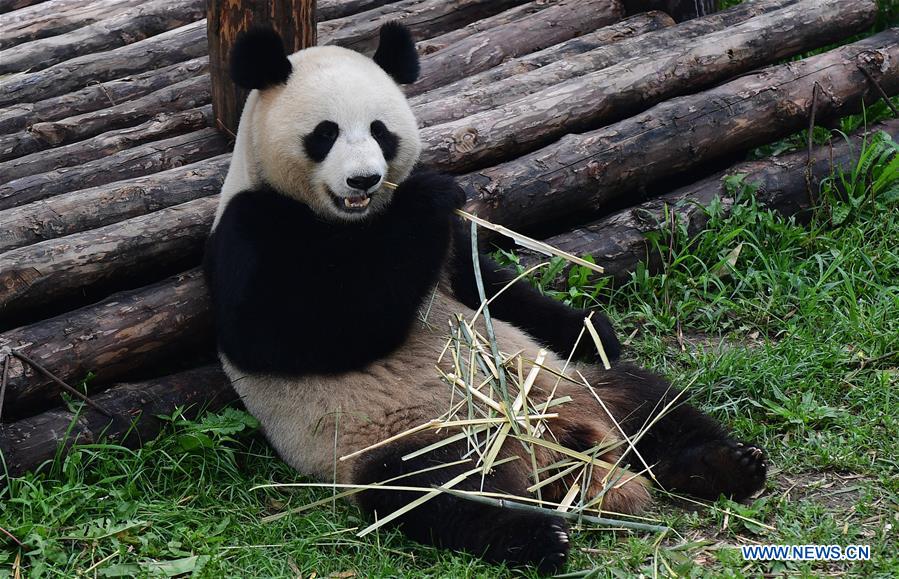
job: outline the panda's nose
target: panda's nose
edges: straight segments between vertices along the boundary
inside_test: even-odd
[[[347,185],[351,188],[364,191],[368,190],[379,182],[382,176],[378,174],[373,174],[371,175],[366,175],[350,177],[346,179]]]

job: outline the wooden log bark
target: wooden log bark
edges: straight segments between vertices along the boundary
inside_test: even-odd
[[[318,22],[341,18],[363,12],[389,4],[394,3],[399,0],[317,0],[316,13]]]
[[[648,103],[666,98],[657,91],[637,90],[636,98],[632,89],[635,83],[663,83],[676,92],[694,91],[735,71],[739,72],[796,52],[795,44],[819,45],[831,38],[844,36],[839,27],[830,23],[818,34],[815,28],[821,20],[834,16],[857,26],[856,20],[869,20],[870,4],[853,4],[851,0],[845,5],[835,6],[833,1],[823,7],[808,1],[735,23],[719,17],[701,19],[558,60],[547,65],[481,86],[441,97],[434,93],[412,106],[421,127],[464,118],[528,97],[536,98],[537,92],[550,88],[582,90],[576,83],[562,84],[575,79],[598,94],[614,93],[615,103],[604,101],[605,96],[583,95],[583,103],[598,102],[597,121],[607,121],[604,111],[614,110],[611,116],[622,118],[646,107]],[[722,37],[729,43],[721,49],[720,56],[728,57],[727,49],[736,46],[738,58],[719,59],[706,70],[706,60]],[[767,39],[784,31],[791,39],[786,46],[777,42],[765,45],[750,35],[761,34]],[[784,19],[793,17],[797,12],[804,16],[795,29]],[[609,62],[610,53],[630,55],[622,61]],[[545,100],[556,99],[556,95],[546,93]]]
[[[37,5],[21,10],[0,15],[0,49],[31,41],[62,34],[93,23],[99,20],[111,17],[132,6],[138,5],[142,0],[48,0]]]
[[[477,20],[493,15],[516,5],[523,3],[527,0],[401,0],[351,16],[320,23],[318,29],[320,39],[319,44],[335,44],[368,54],[373,53],[377,45],[379,28],[384,24],[391,21],[400,21],[412,31],[413,37],[419,40],[429,39]]]
[[[18,26],[27,25],[45,18],[49,15],[56,16],[61,13],[65,14],[67,11],[74,12],[82,9],[86,6],[99,1],[97,0],[46,0],[38,5],[34,5],[13,11],[0,14],[0,25],[6,29],[11,29]],[[113,3],[114,0],[109,1]]]
[[[207,4],[208,40],[212,82],[213,107],[217,126],[231,135],[236,135],[239,118],[249,91],[236,86],[231,80],[229,70],[229,55],[234,42],[239,34],[255,26],[270,26],[279,33],[288,52],[292,53],[306,47],[316,45],[317,35],[315,12],[315,0],[277,0],[269,2],[242,2],[235,0],[209,0]]]
[[[117,380],[137,369],[151,367],[164,361],[173,355],[183,356],[198,349],[209,351],[213,346],[208,296],[201,272],[195,269],[140,289],[116,294],[98,303],[26,326],[0,333],[0,347],[6,346],[24,353],[67,382],[74,384],[86,377],[89,372],[96,372],[96,377],[89,384],[92,389]],[[5,408],[15,408],[19,414],[36,413],[56,403],[60,389],[56,384],[31,368],[25,368],[18,359],[12,359],[10,365]]]
[[[77,91],[32,103],[18,103],[0,110],[0,135],[24,129],[37,122],[49,122],[90,112],[117,105],[127,100],[136,99],[163,88],[197,76],[204,75],[208,70],[208,57],[204,56],[157,69],[147,71],[139,74],[88,86]]]
[[[173,168],[224,153],[229,149],[227,139],[214,129],[205,129],[195,132],[145,144],[99,159],[76,166],[60,168],[44,173],[23,177],[0,186],[0,210],[46,198],[55,195]]]
[[[0,74],[40,70],[74,57],[123,46],[193,22],[204,17],[204,0],[184,0],[177,2],[166,0],[151,0],[117,15],[57,36],[32,41],[0,51]]]
[[[804,0],[797,4],[706,36],[649,58],[638,56],[616,65],[568,80],[574,67],[550,65],[537,71],[510,78],[482,94],[481,98],[447,99],[437,102],[426,117],[439,120],[439,115],[471,115],[461,119],[429,127],[422,131],[423,150],[427,152],[429,162],[441,169],[468,170],[489,165],[545,145],[568,133],[588,130],[632,115],[666,99],[703,88],[765,64],[828,44],[873,25],[877,10],[875,0]],[[516,94],[529,94],[493,109],[495,100],[516,99]],[[533,92],[539,86],[548,88]]]
[[[569,135],[543,149],[497,166],[470,174],[460,180],[470,199],[468,209],[491,221],[522,230],[539,222],[585,212],[597,211],[612,200],[647,183],[771,141],[801,129],[807,124],[815,82],[822,88],[816,105],[819,119],[858,112],[864,99],[872,101],[878,96],[859,67],[868,69],[890,95],[899,92],[899,67],[893,66],[899,56],[899,29],[894,29],[804,60],[777,66],[737,79],[710,90],[662,103],[639,115],[589,133]]]
[[[90,84],[112,80],[181,62],[207,54],[205,19],[113,50],[85,55],[57,64],[40,71],[11,77],[0,82],[0,106],[7,106],[15,103],[34,102],[78,90]]]
[[[139,145],[195,131],[212,126],[212,113],[211,104],[198,108],[169,113],[160,113],[142,124],[122,129],[109,131],[92,138],[67,145],[31,154],[4,162],[0,162],[0,174],[6,179],[12,180],[61,168],[73,166],[96,160]]]
[[[857,161],[865,138],[876,131],[884,131],[895,138],[899,137],[899,120],[891,120],[871,127],[870,131],[856,135],[848,142],[835,134],[832,144],[814,148],[810,164],[807,151],[738,164],[709,178],[615,213],[572,231],[548,238],[545,243],[580,256],[592,255],[616,283],[625,283],[638,263],[643,262],[656,271],[661,263],[646,235],[661,230],[675,221],[686,228],[689,235],[694,236],[704,229],[707,223],[706,209],[716,198],[720,200],[722,212],[727,215],[735,200],[725,184],[728,177],[742,175],[744,183],[759,187],[754,194],[763,206],[777,211],[786,216],[801,216],[810,209],[812,201],[808,189],[810,183],[813,192],[817,192],[823,179],[829,178],[835,171],[850,171]],[[525,250],[520,252],[522,263],[529,267],[546,259],[542,256]]]
[[[106,442],[131,448],[136,448],[157,436],[167,423],[157,417],[171,415],[177,408],[186,408],[185,417],[194,419],[203,411],[215,411],[237,400],[229,381],[218,365],[210,365],[135,383],[118,384],[96,396],[95,400],[114,415],[110,418],[87,406],[77,413],[59,408],[6,424],[0,424],[0,450],[9,476],[16,477],[35,469],[59,455],[65,457],[73,445]]]
[[[425,56],[443,49],[474,34],[479,33],[520,20],[555,4],[562,0],[533,0],[491,16],[478,20],[460,28],[455,29],[430,39],[419,41],[416,46],[420,55]]]
[[[43,241],[94,229],[203,197],[218,194],[230,162],[230,153],[161,172],[60,195],[0,212],[0,223],[4,224],[0,231],[0,253]]]
[[[4,13],[16,10],[40,3],[45,0],[0,0],[0,13]]]
[[[715,15],[702,18],[667,29],[673,22],[670,18],[657,12],[635,16],[615,24],[556,45],[530,55],[512,59],[489,70],[469,76],[410,99],[413,107],[422,105],[430,101],[458,95],[467,91],[488,88],[497,82],[518,74],[522,74],[557,62],[575,55],[591,52],[591,70],[598,70],[631,58],[638,54],[645,58],[658,51],[662,51],[677,43],[744,22],[754,16],[770,12],[795,3],[800,0],[758,0],[754,2],[741,4]]]
[[[536,51],[595,30],[619,20],[623,17],[623,9],[620,0],[562,0],[555,4],[522,18],[466,37],[432,55],[421,58],[421,74],[419,80],[407,89],[407,95],[420,94],[430,89],[491,68],[506,60]]]
[[[92,230],[42,242],[0,254],[0,327],[6,319],[19,319],[21,314],[58,300],[68,299],[95,286],[109,286],[111,281],[119,283],[140,270],[164,271],[172,264],[179,264],[192,259],[199,261],[202,245],[209,232],[218,196],[202,198]]]
[[[142,97],[110,107],[55,121],[34,123],[28,130],[0,137],[0,161],[5,161],[63,144],[80,141],[112,130],[129,127],[153,118],[160,113],[181,111],[199,107],[211,101],[211,88],[206,75],[188,79],[160,89]]]
[[[114,16],[131,7],[140,5],[144,0],[47,0],[39,5],[5,14],[0,14],[0,49],[30,41],[63,34]],[[317,0],[316,17],[319,22],[348,16],[397,1],[398,0]]]

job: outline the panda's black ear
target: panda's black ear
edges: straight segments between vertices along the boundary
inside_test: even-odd
[[[420,69],[418,54],[410,30],[398,22],[390,22],[383,25],[380,29],[380,36],[378,48],[373,57],[374,61],[383,69],[399,84],[412,84],[418,79]]]
[[[283,42],[279,34],[271,28],[253,28],[241,34],[237,39],[231,51],[230,60],[230,73],[233,81],[239,86],[246,89],[263,89],[278,84],[286,82],[292,71],[292,66],[287,57]]]

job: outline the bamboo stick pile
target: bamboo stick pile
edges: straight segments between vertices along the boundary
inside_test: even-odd
[[[862,105],[899,91],[899,30],[893,29],[797,61],[794,57],[841,41],[871,28],[876,12],[875,0],[750,0],[730,9],[681,22],[683,14],[626,11],[635,3],[616,0],[318,0],[318,41],[370,52],[382,22],[401,19],[417,34],[423,77],[406,90],[421,125],[425,163],[457,175],[469,198],[466,210],[488,220],[526,233],[536,231],[567,252],[592,255],[616,279],[624,279],[640,260],[660,264],[646,244],[646,234],[661,227],[670,205],[681,219],[701,227],[703,215],[698,206],[727,195],[722,178],[745,172],[765,204],[790,215],[809,208],[809,186],[858,155],[858,137],[840,146],[720,169],[742,160],[748,150],[807,128],[813,108],[816,123],[861,110]],[[231,403],[234,397],[216,365],[207,295],[198,266],[229,159],[231,138],[216,129],[212,115],[204,3],[118,0],[0,0],[0,370],[5,376],[0,402],[0,448],[12,476],[36,467],[74,440],[93,441],[102,432],[122,438],[136,418],[139,428],[121,442],[135,445],[160,427],[152,417],[180,406]],[[51,375],[87,394],[97,404],[73,413],[60,396],[64,388]],[[664,184],[673,180],[697,182],[673,191]],[[875,127],[896,135],[899,120]],[[10,354],[19,351],[36,365]]]

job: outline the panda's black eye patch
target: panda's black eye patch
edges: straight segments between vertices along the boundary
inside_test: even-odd
[[[339,134],[339,128],[337,124],[331,121],[323,121],[318,124],[312,132],[306,135],[303,139],[303,144],[307,155],[315,162],[321,162],[326,158]]]
[[[372,136],[380,146],[385,160],[390,161],[396,156],[399,142],[399,137],[387,129],[386,125],[381,120],[376,120],[370,124],[370,131]]]

